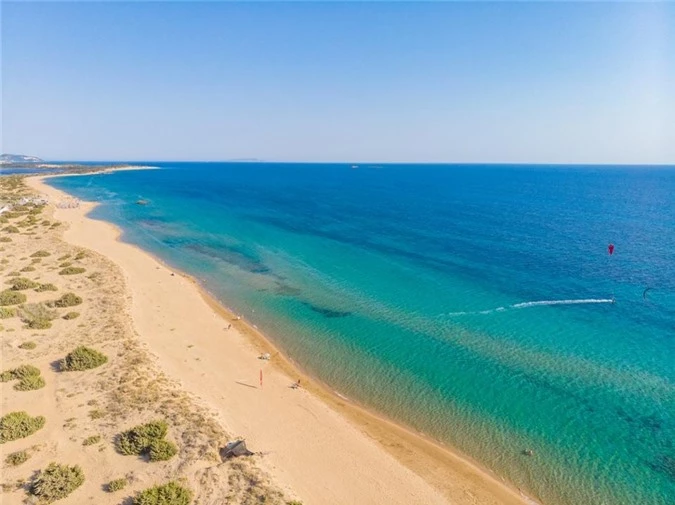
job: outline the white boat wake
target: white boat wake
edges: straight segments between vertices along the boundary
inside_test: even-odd
[[[591,304],[610,304],[616,301],[613,299],[567,299],[563,300],[550,300],[532,301],[513,304],[505,307],[504,306],[480,311],[467,311],[447,313],[446,316],[479,315],[490,314],[496,312],[501,312],[513,309],[520,309],[541,306],[566,305]]]
[[[571,299],[569,300],[551,300],[537,301],[527,302],[515,304],[510,306],[512,308],[525,308],[534,306],[555,305],[564,305],[587,304],[610,303],[614,303],[614,299]]]

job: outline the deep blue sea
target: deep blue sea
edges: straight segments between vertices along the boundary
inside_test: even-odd
[[[462,451],[547,505],[673,505],[675,501],[675,167],[414,165],[284,164],[259,163],[147,163],[162,169],[54,179],[50,183],[79,197],[102,202],[93,216],[122,226],[125,238],[200,279],[207,289],[270,336],[295,362],[342,394]],[[608,255],[608,243],[616,245],[613,256]]]

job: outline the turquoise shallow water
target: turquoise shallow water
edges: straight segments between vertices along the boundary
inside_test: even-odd
[[[49,183],[81,197],[103,202],[93,216],[121,225],[126,239],[201,279],[210,291],[270,335],[295,361],[338,391],[466,453],[549,505],[673,505],[675,497],[675,168],[502,166],[368,165],[153,163],[163,169],[55,179]],[[609,241],[617,245],[612,258],[606,253]],[[531,458],[521,453],[526,447],[535,450]],[[150,201],[146,206],[134,204],[140,198]]]

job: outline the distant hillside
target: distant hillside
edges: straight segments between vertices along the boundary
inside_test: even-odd
[[[41,163],[44,161],[37,157],[32,156],[9,154],[2,154],[0,157],[0,163],[8,164],[13,163],[11,164],[18,163]]]

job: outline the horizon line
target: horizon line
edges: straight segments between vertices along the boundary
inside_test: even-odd
[[[640,166],[651,167],[675,167],[675,162],[643,163],[589,162],[515,162],[475,161],[470,162],[452,161],[336,161],[317,161],[307,160],[303,161],[293,160],[271,160],[248,158],[203,160],[195,159],[151,159],[107,159],[89,160],[81,159],[43,160],[44,163],[145,163],[149,162],[160,163],[258,163],[281,164],[311,164],[334,165],[345,164],[357,166],[362,165],[366,166],[379,165],[474,165],[483,166],[487,165],[502,166],[614,166],[636,167]]]

